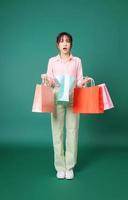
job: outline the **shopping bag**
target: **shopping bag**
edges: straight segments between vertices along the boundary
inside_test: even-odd
[[[69,100],[70,93],[75,83],[75,78],[73,76],[65,75],[58,75],[60,76],[56,76],[55,80],[56,84],[58,87],[56,94],[56,101],[61,104],[61,103],[63,104],[70,101]]]
[[[114,107],[112,100],[110,96],[110,94],[107,87],[105,83],[97,85],[102,88],[103,96],[104,111],[105,110],[110,109]]]
[[[32,108],[32,112],[54,112],[54,94],[51,88],[46,86],[42,84],[36,84],[35,92]]]
[[[35,92],[33,102],[32,108],[32,112],[42,112],[42,85],[38,84],[36,84]]]
[[[75,88],[74,90],[73,107],[73,111],[77,113],[93,114],[94,113],[102,113],[104,112],[103,97],[102,92],[102,88],[97,86],[91,86],[93,87],[83,88]]]
[[[76,88],[74,88],[73,106],[73,111],[76,113],[94,114],[104,113],[103,97],[102,88],[103,87],[95,86],[94,85],[90,87]]]

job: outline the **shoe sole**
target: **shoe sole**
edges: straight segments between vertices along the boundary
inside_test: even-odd
[[[70,180],[74,179],[74,176],[70,178],[66,177],[65,178],[65,179]]]
[[[63,178],[57,177],[57,179],[66,179],[62,177]]]

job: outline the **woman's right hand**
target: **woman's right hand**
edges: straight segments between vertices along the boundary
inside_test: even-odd
[[[44,84],[45,85],[48,87],[55,87],[55,81],[51,78],[47,76],[49,75],[45,74],[41,74],[41,77],[42,81]]]

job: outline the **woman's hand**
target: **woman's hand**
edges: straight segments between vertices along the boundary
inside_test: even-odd
[[[82,82],[82,86],[86,85],[87,83],[91,82],[92,78],[87,76],[84,78],[83,78]]]
[[[47,74],[41,74],[41,77],[42,81],[44,84],[45,85],[48,87],[54,87],[55,85],[55,81],[49,77],[48,76]]]

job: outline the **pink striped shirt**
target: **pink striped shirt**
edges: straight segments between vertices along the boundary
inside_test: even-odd
[[[82,65],[81,59],[78,57],[76,57],[71,54],[70,55],[69,59],[65,61],[62,59],[61,58],[59,54],[58,55],[50,58],[48,62],[47,75],[53,79],[57,78],[56,77],[56,76],[61,75],[68,75],[74,77],[76,81],[76,85],[77,87],[81,87],[81,82],[83,78],[83,74]]]

